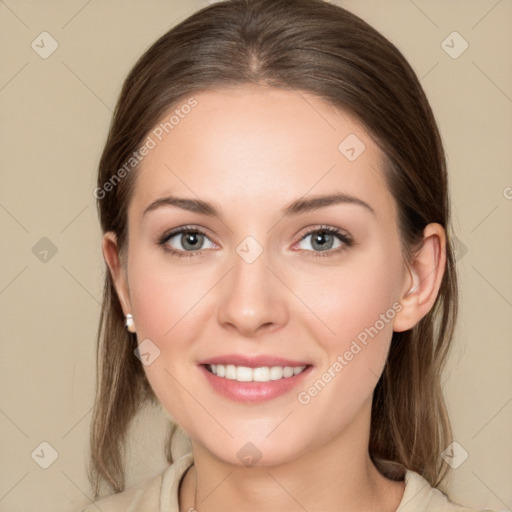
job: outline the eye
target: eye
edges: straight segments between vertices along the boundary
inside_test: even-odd
[[[179,258],[196,256],[201,250],[209,248],[216,248],[215,244],[211,242],[205,232],[196,227],[185,226],[166,233],[158,240],[158,244],[162,246],[164,250]],[[309,244],[313,249],[313,251],[299,247],[303,250],[314,253],[314,257],[321,257],[330,256],[337,253],[354,244],[353,240],[350,235],[346,234],[337,228],[326,226],[321,226],[306,233],[301,239],[300,244],[312,237]],[[204,247],[203,245],[205,241],[209,242],[210,246]]]
[[[177,257],[187,257],[196,256],[198,251],[203,249],[217,247],[209,239],[203,231],[197,228],[185,226],[166,233],[161,237],[158,243],[168,252]],[[206,247],[203,246],[205,241],[209,241],[211,245]]]
[[[320,227],[309,231],[302,238],[300,243],[302,243],[311,237],[311,241],[305,245],[310,245],[313,249],[314,257],[322,257],[336,254],[348,247],[353,246],[353,241],[350,235],[344,233],[337,228],[325,226]],[[339,245],[335,245],[337,241]],[[311,252],[307,248],[306,251]]]

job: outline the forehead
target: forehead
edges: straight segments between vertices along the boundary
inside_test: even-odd
[[[383,154],[358,120],[305,91],[286,90],[257,86],[240,86],[233,88],[203,91],[184,98],[162,117],[149,134],[153,147],[143,159],[138,170],[131,208],[139,216],[149,203],[167,194],[199,198],[215,203],[221,209],[238,208],[281,209],[283,205],[301,196],[338,192],[356,196],[372,205],[379,215],[394,216],[394,201],[388,190],[382,174]]]

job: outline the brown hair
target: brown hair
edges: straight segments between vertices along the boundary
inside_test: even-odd
[[[305,91],[355,116],[367,129],[386,157],[383,171],[399,212],[399,228],[404,258],[409,263],[428,223],[440,223],[447,230],[446,267],[438,296],[430,312],[409,331],[393,333],[388,360],[374,392],[369,449],[370,456],[382,473],[393,479],[403,478],[405,468],[418,472],[434,487],[440,484],[449,469],[439,455],[453,438],[441,388],[441,375],[454,330],[458,307],[456,271],[449,229],[449,198],[444,151],[433,113],[415,73],[397,48],[363,20],[340,7],[318,0],[228,0],[201,9],[164,34],[142,55],[125,80],[115,111],[99,166],[97,190],[101,189],[130,158],[164,114],[195,92],[208,89],[250,84],[260,84],[287,90]],[[101,481],[107,482],[117,493],[125,488],[123,454],[128,426],[143,404],[158,401],[145,376],[141,362],[134,356],[135,336],[124,329],[124,316],[107,268],[98,336],[96,398],[91,428],[91,464],[89,476],[97,498]],[[102,230],[116,232],[121,253],[125,250],[127,230],[127,210],[136,174],[135,167],[125,178],[116,181],[105,200],[97,196]],[[171,463],[170,441],[174,427],[171,423],[166,446],[167,460]],[[382,461],[398,462],[398,473]]]

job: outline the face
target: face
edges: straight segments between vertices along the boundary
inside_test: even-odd
[[[400,248],[396,204],[382,176],[383,155],[358,121],[309,94],[252,86],[195,93],[196,104],[168,132],[153,129],[151,136],[156,145],[143,160],[129,207],[125,305],[133,316],[149,382],[167,412],[196,442],[224,461],[240,465],[245,452],[261,457],[260,463],[273,464],[289,460],[325,443],[350,427],[371,405],[372,394],[385,363],[404,285],[404,264]],[[289,377],[290,370],[253,370],[253,368],[294,367],[296,375]],[[324,196],[332,199],[299,204]],[[198,208],[196,201],[208,203],[209,207]],[[188,199],[181,204],[168,198]]]

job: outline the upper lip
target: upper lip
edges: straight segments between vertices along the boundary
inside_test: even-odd
[[[265,366],[272,366],[293,367],[306,366],[311,363],[300,361],[296,361],[275,356],[269,355],[253,355],[227,354],[206,359],[199,362],[198,365],[216,364],[241,366],[255,368]]]

